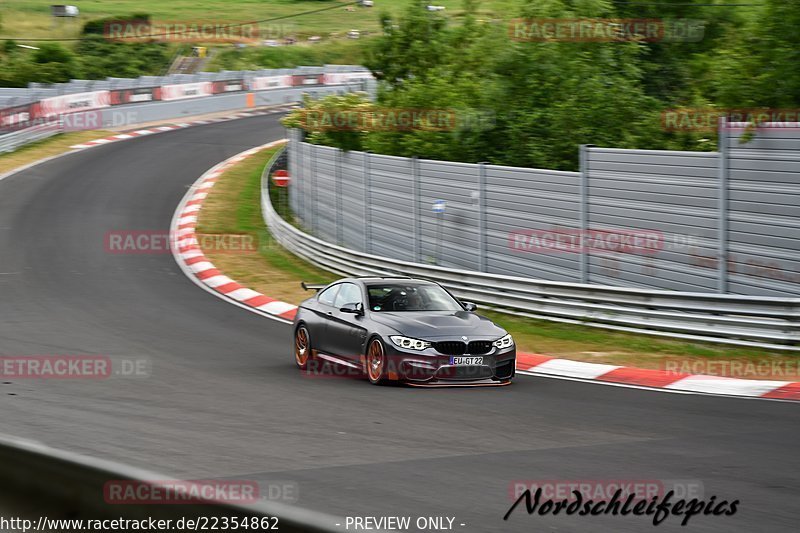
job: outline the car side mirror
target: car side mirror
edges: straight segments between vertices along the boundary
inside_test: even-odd
[[[349,313],[354,314],[358,316],[363,316],[364,314],[361,303],[348,303],[341,307],[339,312],[345,313]]]
[[[471,302],[463,301],[465,302],[461,302],[465,310],[469,312],[473,312],[477,310],[478,306],[475,303]]]

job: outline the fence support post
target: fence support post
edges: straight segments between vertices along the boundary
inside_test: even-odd
[[[363,168],[364,203],[364,219],[365,223],[364,228],[364,248],[365,253],[372,254],[372,248],[371,241],[372,237],[371,230],[371,190],[370,167],[370,151],[364,151]]]
[[[580,192],[579,219],[580,241],[580,282],[585,284],[590,282],[589,269],[589,256],[586,247],[586,234],[588,230],[589,206],[589,170],[588,166],[589,160],[588,154],[589,150],[594,145],[588,144],[580,145]]]
[[[478,252],[479,258],[479,272],[487,272],[488,268],[487,243],[488,239],[487,231],[487,202],[486,163],[482,162],[478,164],[478,206],[479,240],[478,239],[479,248]]]
[[[719,144],[718,169],[718,252],[717,264],[718,270],[717,289],[719,293],[724,294],[728,292],[728,244],[729,222],[728,218],[729,190],[729,139],[727,122],[725,117],[720,117],[718,134]]]
[[[421,262],[421,214],[420,203],[421,199],[420,188],[419,163],[417,156],[413,156],[411,160],[412,170],[412,185],[413,207],[412,212],[413,222],[414,254],[414,261],[418,263]]]

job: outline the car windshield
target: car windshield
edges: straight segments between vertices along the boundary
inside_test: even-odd
[[[372,311],[381,312],[439,311],[463,311],[462,306],[449,293],[439,286],[434,284],[413,284],[395,283],[372,284],[368,286],[369,306]]]

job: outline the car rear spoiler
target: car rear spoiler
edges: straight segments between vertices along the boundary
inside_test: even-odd
[[[309,290],[319,291],[327,286],[327,284],[315,284],[311,283],[301,282],[301,286],[304,290],[308,291]]]

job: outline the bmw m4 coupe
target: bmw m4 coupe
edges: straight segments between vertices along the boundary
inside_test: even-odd
[[[294,321],[294,354],[297,365],[302,371],[313,372],[323,364],[340,365],[367,377],[374,384],[394,381],[417,385],[502,385],[510,383],[515,373],[516,348],[511,335],[490,320],[475,313],[476,304],[460,301],[438,283],[418,279],[365,277],[342,279],[326,286],[302,286],[319,290],[317,294],[300,305]]]

